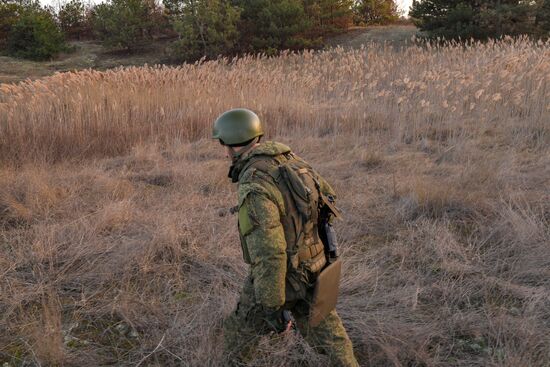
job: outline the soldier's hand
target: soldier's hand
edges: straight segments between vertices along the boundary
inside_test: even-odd
[[[283,332],[285,335],[296,328],[295,322],[292,316],[288,310],[284,310],[283,313],[283,321],[286,325],[285,329]]]

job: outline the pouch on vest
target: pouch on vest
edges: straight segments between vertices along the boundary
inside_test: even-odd
[[[304,278],[304,275],[297,271],[292,269],[288,269],[285,280],[285,301],[287,305],[292,304],[299,300],[303,300],[307,295],[308,283]]]
[[[312,327],[318,326],[329,314],[329,313],[335,309],[337,303],[341,271],[341,260],[338,259],[323,270],[322,270],[317,279],[315,285],[312,303],[310,308],[309,325]]]
[[[280,171],[282,176],[287,184],[289,190],[291,191],[297,211],[299,212],[305,222],[308,220],[312,213],[310,202],[311,202],[311,198],[312,190],[308,188],[295,170],[291,168],[288,164],[284,164],[280,166]]]

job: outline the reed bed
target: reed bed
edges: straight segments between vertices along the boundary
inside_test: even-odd
[[[245,106],[258,112],[267,123],[270,133],[280,135],[302,133],[308,135],[389,133],[395,142],[416,140],[430,135],[440,137],[476,136],[490,129],[500,131],[507,140],[519,140],[540,146],[548,142],[548,122],[550,118],[550,43],[534,42],[527,39],[507,40],[487,43],[420,45],[398,50],[374,44],[353,51],[338,48],[320,52],[286,53],[279,57],[250,56],[231,60],[226,59],[176,67],[156,66],[119,69],[102,72],[91,70],[59,74],[40,80],[0,86],[0,156],[3,163],[39,160],[55,161],[124,154],[137,144],[149,141],[165,144],[198,139],[209,136],[212,120],[227,108]]]

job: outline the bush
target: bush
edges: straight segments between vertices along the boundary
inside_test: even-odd
[[[44,10],[28,9],[24,9],[11,26],[7,39],[7,46],[8,54],[13,56],[35,60],[45,60],[49,59],[66,49],[64,36],[56,23],[52,14]]]

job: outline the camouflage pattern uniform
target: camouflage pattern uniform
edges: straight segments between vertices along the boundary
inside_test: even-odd
[[[268,316],[272,312],[283,309],[290,310],[296,321],[297,328],[309,344],[320,352],[329,356],[332,366],[359,366],[354,356],[352,344],[336,311],[332,311],[317,327],[308,326],[309,306],[313,292],[314,274],[299,274],[288,271],[289,264],[287,260],[285,230],[281,222],[281,217],[285,212],[283,197],[269,176],[259,170],[249,166],[249,161],[257,156],[272,157],[290,153],[290,149],[281,143],[267,142],[259,145],[243,155],[233,166],[230,175],[234,181],[239,183],[238,194],[239,202],[239,230],[244,259],[250,266],[250,273],[245,282],[236,310],[224,321],[225,353],[225,361],[229,366],[233,363],[244,363],[252,357],[257,343],[262,335],[281,330],[280,321]],[[334,194],[329,185],[320,177],[321,190],[328,194]]]

